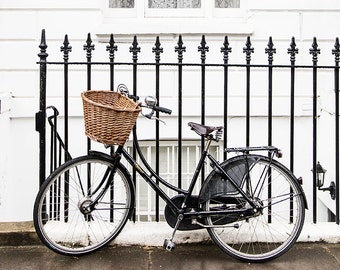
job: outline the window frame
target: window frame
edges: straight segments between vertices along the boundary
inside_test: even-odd
[[[162,35],[185,34],[200,34],[202,33],[215,35],[224,34],[238,34],[248,35],[252,34],[253,29],[247,21],[248,0],[241,0],[240,4],[240,8],[215,8],[215,1],[210,1],[202,0],[201,8],[165,9],[167,8],[160,9],[148,8],[148,0],[139,1],[135,1],[135,8],[109,8],[109,0],[102,0],[102,7],[103,19],[102,24],[98,25],[96,32],[98,36],[102,38],[107,37],[109,33],[125,36],[134,34],[143,35],[148,35],[156,33]],[[222,27],[215,27],[219,25]]]

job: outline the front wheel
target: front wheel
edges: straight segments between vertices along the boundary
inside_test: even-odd
[[[230,164],[226,164],[226,170],[230,176],[239,178],[241,179],[234,179],[248,196],[257,206],[257,212],[252,214],[233,214],[233,216],[217,215],[212,217],[208,217],[206,222],[211,227],[207,230],[214,242],[225,252],[235,258],[248,262],[264,262],[276,258],[286,252],[295,243],[303,227],[305,211],[305,201],[303,192],[296,179],[289,170],[279,163],[266,157],[254,155],[245,155],[237,158]],[[222,193],[216,194],[203,203],[203,209],[207,211],[212,210],[221,209],[240,210],[250,208],[249,204],[240,194],[236,189],[232,188],[229,193],[227,189]]]
[[[55,252],[66,255],[81,255],[90,253],[105,245],[117,236],[124,226],[133,207],[134,193],[130,175],[122,165],[118,164],[117,168],[113,168],[112,160],[108,157],[103,155],[89,155],[70,160],[64,164],[49,176],[40,189],[35,202],[33,218],[36,231],[39,237],[44,244]],[[93,209],[89,206],[98,198],[99,198]]]

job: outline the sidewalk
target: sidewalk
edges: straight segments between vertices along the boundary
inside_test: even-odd
[[[168,252],[159,246],[163,244],[164,238],[168,237],[173,230],[164,223],[135,223],[129,223],[114,243],[90,255],[79,257],[69,257],[56,254],[41,244],[35,233],[31,221],[21,223],[0,223],[0,269],[113,269],[209,269],[290,269],[308,270],[317,269],[340,269],[340,226],[333,224],[306,224],[299,240],[286,254],[270,262],[259,264],[251,264],[240,262],[230,257],[213,244],[201,244],[208,237],[203,230],[192,232],[178,232],[175,238],[177,245],[174,252]]]
[[[79,257],[72,257],[59,255],[49,250],[45,247],[41,245],[34,246],[4,247],[0,247],[0,269],[12,270],[39,269],[64,269],[77,270],[98,269],[102,270],[111,269],[163,269],[186,270],[190,269],[194,270],[203,269],[215,270],[224,269],[255,269],[296,270],[340,269],[340,245],[335,244],[315,243],[296,243],[290,251],[282,256],[270,262],[258,264],[252,264],[240,262],[232,258],[220,251],[218,247],[214,245],[201,245],[197,244],[181,245],[177,246],[174,252],[170,252],[166,251],[159,247],[123,246],[111,246],[103,248],[96,252],[90,255]]]

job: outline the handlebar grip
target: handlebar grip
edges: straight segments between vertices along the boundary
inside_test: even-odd
[[[152,108],[156,111],[157,111],[168,114],[170,115],[172,112],[173,111],[167,108],[156,106],[155,106]]]

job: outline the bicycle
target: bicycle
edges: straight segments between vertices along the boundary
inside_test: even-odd
[[[119,131],[128,125],[128,136],[132,129],[135,137],[134,144],[145,168],[142,168],[124,147],[126,136],[120,141],[116,138],[108,145],[117,144],[114,152],[110,155],[96,151],[91,151],[86,155],[69,160],[54,171],[45,181],[38,192],[34,207],[34,225],[39,238],[47,247],[60,254],[77,256],[91,253],[102,247],[114,239],[121,231],[129,218],[134,214],[135,187],[130,173],[121,161],[123,157],[166,203],[164,214],[167,222],[174,229],[170,239],[164,241],[164,248],[171,251],[175,248],[174,238],[177,230],[188,230],[207,229],[211,238],[224,252],[237,259],[248,262],[264,262],[279,257],[291,248],[296,241],[302,229],[307,205],[305,195],[298,179],[283,165],[273,158],[282,156],[280,150],[274,146],[260,147],[230,148],[225,150],[239,154],[222,162],[217,161],[208,151],[212,142],[220,140],[223,127],[207,126],[191,122],[187,125],[205,140],[205,145],[188,189],[186,190],[173,186],[158,175],[145,160],[137,139],[136,129],[133,129],[136,120],[129,121],[124,118]],[[156,112],[171,114],[171,110],[157,106],[157,101],[149,96],[144,103],[136,103],[136,98],[129,95],[125,88],[118,95],[132,105],[130,109],[119,109],[118,112],[129,111],[134,114],[133,119],[145,107],[152,110],[145,116],[151,120]],[[205,160],[209,160],[212,168],[202,185],[199,194],[192,194]],[[179,194],[170,198],[159,183]],[[268,156],[257,154],[253,151],[267,152]],[[99,140],[95,136],[91,139]]]

